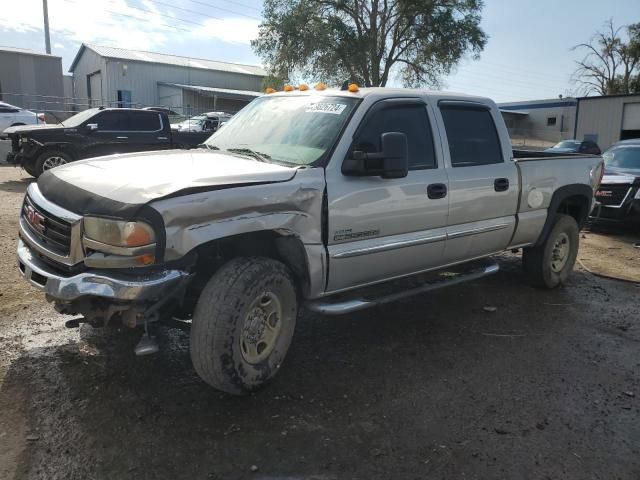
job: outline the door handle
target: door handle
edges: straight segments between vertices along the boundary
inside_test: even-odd
[[[118,136],[115,138],[120,139],[127,139],[130,137],[124,136]]]
[[[500,192],[507,191],[509,188],[509,180],[506,178],[498,178],[494,180],[494,189],[496,192]]]
[[[447,188],[445,184],[441,183],[436,183],[428,185],[427,190],[427,194],[429,199],[440,199],[446,197],[447,192]]]

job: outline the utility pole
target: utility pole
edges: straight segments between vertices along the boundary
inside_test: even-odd
[[[46,53],[51,54],[50,36],[49,32],[49,28],[48,7],[47,0],[43,0],[43,4],[44,26],[44,31],[45,39]]]

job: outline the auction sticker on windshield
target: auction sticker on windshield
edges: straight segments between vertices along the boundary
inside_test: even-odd
[[[312,103],[307,106],[306,112],[311,112],[324,113],[335,114],[339,115],[344,111],[347,106],[346,104],[332,103]]]

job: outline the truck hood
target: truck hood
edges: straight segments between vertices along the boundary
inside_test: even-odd
[[[41,130],[48,129],[64,129],[64,127],[58,124],[31,124],[33,125],[28,125],[14,126],[6,128],[2,133],[4,135],[9,135],[15,133],[24,133]]]
[[[288,167],[221,152],[204,150],[167,150],[169,151],[147,152],[101,157],[72,163],[46,172],[38,180],[38,187],[43,195],[56,204],[78,214],[93,214],[128,217],[141,206],[158,199],[188,194],[194,192],[288,181],[296,175],[296,168]]]
[[[631,172],[619,171],[613,170],[609,168],[605,168],[605,173],[602,179],[601,184],[607,185],[616,184],[633,184],[638,177]]]

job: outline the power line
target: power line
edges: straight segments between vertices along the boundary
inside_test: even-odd
[[[128,8],[142,12],[170,19],[174,21],[179,21],[203,27],[208,27],[204,24],[164,14],[158,12],[128,5]],[[148,19],[142,18],[127,14],[106,9],[102,10],[115,16],[125,17],[139,21],[150,23]],[[193,33],[193,31],[173,25],[169,25],[165,23],[161,23],[160,26],[167,28],[183,31],[189,33]],[[79,3],[69,0],[64,0],[65,2],[77,5],[79,5]]]
[[[151,2],[171,8],[179,10],[193,14],[202,16],[218,20],[223,20],[222,18],[214,16],[208,14],[193,10],[187,9],[162,2],[158,0],[150,0]],[[259,18],[248,15],[221,7],[214,7],[220,10],[252,19],[259,20]]]
[[[234,4],[245,8],[254,10],[259,12],[261,11],[259,8],[239,2],[232,0],[222,0],[227,2],[228,3]],[[196,0],[188,0],[193,3],[213,8],[220,8],[216,6],[208,3]]]

